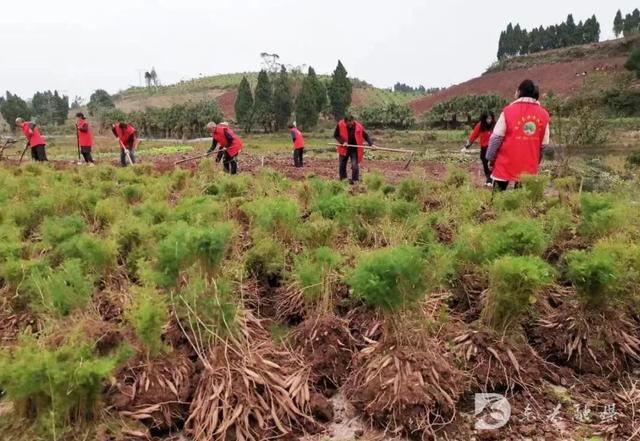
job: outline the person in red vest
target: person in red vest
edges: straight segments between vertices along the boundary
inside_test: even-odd
[[[225,172],[229,173],[233,175],[237,174],[237,156],[244,146],[242,141],[234,132],[227,123],[223,122],[218,124],[211,122],[207,124],[207,129],[212,137],[212,144],[207,153],[212,153],[219,146],[218,154],[216,158],[216,162],[222,161]]]
[[[490,111],[486,111],[481,114],[479,122],[475,126],[471,134],[463,147],[463,151],[465,151],[469,148],[479,139],[480,145],[480,157],[483,167],[487,186],[491,187],[493,184],[491,177],[491,170],[489,166],[489,162],[486,158],[487,149],[489,145],[489,141],[496,122],[494,113]]]
[[[304,138],[302,134],[295,125],[291,124],[287,127],[289,127],[293,144],[293,156],[294,166],[299,168],[303,166],[303,155],[305,143]]]
[[[46,154],[46,143],[44,138],[41,134],[36,124],[30,121],[26,121],[22,118],[16,118],[15,123],[18,128],[19,126],[28,142],[28,146],[30,146],[32,159],[36,161],[48,161]]]
[[[369,146],[373,146],[373,142],[365,130],[361,123],[355,120],[352,115],[347,115],[338,123],[334,133],[334,137],[338,143],[337,147],[337,151],[339,155],[339,174],[340,180],[347,179],[347,163],[351,161],[352,177],[350,181],[351,184],[359,181],[360,175],[359,165],[362,161],[364,157],[364,142],[366,141]]]
[[[92,157],[92,151],[93,139],[91,130],[87,121],[84,114],[80,112],[76,114],[77,121],[76,122],[76,129],[81,153],[86,163],[90,165],[94,165],[94,161]]]
[[[125,168],[128,164],[127,152],[132,164],[136,163],[135,153],[137,132],[133,125],[122,120],[117,123],[112,125],[112,132],[119,141],[121,151],[120,156],[121,165]]]
[[[494,181],[494,187],[501,191],[507,190],[509,182],[514,182],[518,185],[522,175],[537,175],[543,151],[549,144],[550,140],[549,112],[537,101],[540,93],[535,83],[530,80],[525,80],[520,85],[516,93],[516,100],[505,108],[497,122],[490,140],[486,157],[492,166],[492,177]]]

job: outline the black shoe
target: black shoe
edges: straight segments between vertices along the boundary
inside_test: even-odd
[[[354,185],[354,181],[351,179],[350,178],[349,183],[350,185]]]

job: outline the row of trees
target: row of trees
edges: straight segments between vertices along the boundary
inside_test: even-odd
[[[448,101],[437,104],[425,115],[425,123],[428,127],[435,128],[439,128],[454,129],[477,122],[482,112],[487,111],[492,111],[497,117],[502,110],[508,103],[505,98],[497,94],[489,94],[485,95],[469,95],[456,97]]]
[[[352,85],[347,72],[340,60],[327,85],[319,78],[313,68],[309,68],[308,73],[303,79],[298,95],[294,97],[293,83],[285,66],[281,64],[279,73],[270,75],[264,68],[259,74],[256,86],[253,92],[247,78],[243,77],[238,89],[238,94],[235,104],[236,121],[245,131],[250,132],[255,126],[259,126],[266,132],[283,129],[291,120],[294,114],[298,124],[307,131],[317,126],[320,113],[329,112],[336,119],[342,118],[351,104]]]
[[[0,97],[0,113],[6,122],[11,126],[14,120],[19,117],[26,119],[35,119],[41,125],[63,125],[67,119],[69,108],[69,98],[65,95],[61,95],[56,91],[52,91],[36,92],[29,103],[20,97],[7,91],[5,97]]]
[[[413,87],[404,83],[398,82],[394,85],[393,90],[395,92],[420,93],[424,94],[427,92],[426,88],[422,85],[416,86],[418,87]]]
[[[613,30],[617,38],[621,35],[625,36],[625,37],[636,33],[640,33],[640,9],[636,8],[632,13],[628,14],[623,18],[621,10],[618,10],[616,15],[614,19]]]
[[[595,42],[599,41],[601,26],[594,15],[584,22],[575,23],[573,16],[569,14],[566,21],[558,25],[553,25],[546,28],[541,26],[530,31],[523,29],[518,23],[514,26],[511,22],[500,35],[498,51],[498,59],[503,59],[510,56],[525,55],[542,51]]]

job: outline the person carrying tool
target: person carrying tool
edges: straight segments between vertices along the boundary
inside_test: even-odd
[[[137,132],[133,125],[122,120],[121,120],[112,125],[112,132],[119,141],[121,151],[120,156],[121,166],[126,167],[130,161],[134,165],[136,161],[135,153],[136,141]]]
[[[295,125],[291,124],[287,127],[289,127],[292,140],[293,144],[293,156],[294,166],[298,168],[303,167],[303,156],[305,143],[304,138],[302,134],[298,128]]]
[[[492,187],[493,183],[491,176],[491,170],[489,167],[489,162],[486,158],[487,149],[489,145],[489,141],[496,122],[494,113],[490,111],[485,111],[481,114],[479,122],[475,126],[465,145],[462,150],[464,152],[468,149],[479,139],[480,143],[480,156],[486,180],[486,186]]]
[[[48,161],[46,154],[46,143],[44,138],[41,134],[36,124],[30,121],[26,121],[22,118],[16,118],[15,123],[17,127],[20,127],[27,141],[27,146],[31,146],[31,156],[34,161]]]
[[[339,121],[334,132],[334,137],[338,143],[337,147],[337,151],[339,155],[339,174],[340,180],[347,179],[347,163],[351,161],[352,176],[350,182],[351,185],[359,181],[360,175],[359,165],[362,161],[364,156],[364,142],[366,141],[370,148],[374,146],[371,139],[360,122],[356,121],[352,115],[348,115]]]
[[[490,138],[488,150],[486,156],[492,167],[492,177],[494,181],[494,189],[501,191],[507,190],[509,182],[515,182],[517,186],[522,175],[537,175],[543,151],[549,144],[550,140],[549,112],[538,102],[539,90],[534,81],[526,80],[520,84],[516,93],[517,99],[504,109],[497,122]]]
[[[89,125],[83,113],[80,112],[76,114],[77,121],[76,122],[76,129],[79,149],[81,154],[84,159],[85,163],[89,165],[94,165],[94,161],[92,157],[92,149],[93,139],[91,129],[90,131]]]
[[[212,144],[207,153],[208,154],[213,153],[218,146],[219,148],[216,159],[218,163],[222,159],[224,171],[232,175],[237,174],[237,157],[239,153],[243,148],[243,142],[234,132],[227,123],[223,122],[217,124],[213,122],[209,122],[206,127],[212,138]]]

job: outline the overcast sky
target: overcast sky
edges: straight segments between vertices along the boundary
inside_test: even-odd
[[[610,39],[613,19],[618,7],[626,13],[638,6],[638,0],[539,0],[528,2],[510,0],[444,1],[409,0],[324,0],[320,1],[286,0],[115,0],[106,1],[32,0],[3,8],[0,18],[0,94],[7,90],[29,98],[36,90],[57,89],[72,97],[77,94],[86,97],[96,88],[104,88],[111,93],[139,83],[139,70],[155,67],[161,81],[166,84],[203,75],[256,70],[260,68],[260,52],[278,53],[285,64],[314,66],[319,73],[331,73],[339,57],[351,75],[381,87],[390,87],[397,81],[428,87],[456,84],[481,74],[495,59],[500,31],[512,20],[527,28],[561,22],[572,12],[577,22],[596,14],[602,28],[602,39]]]

